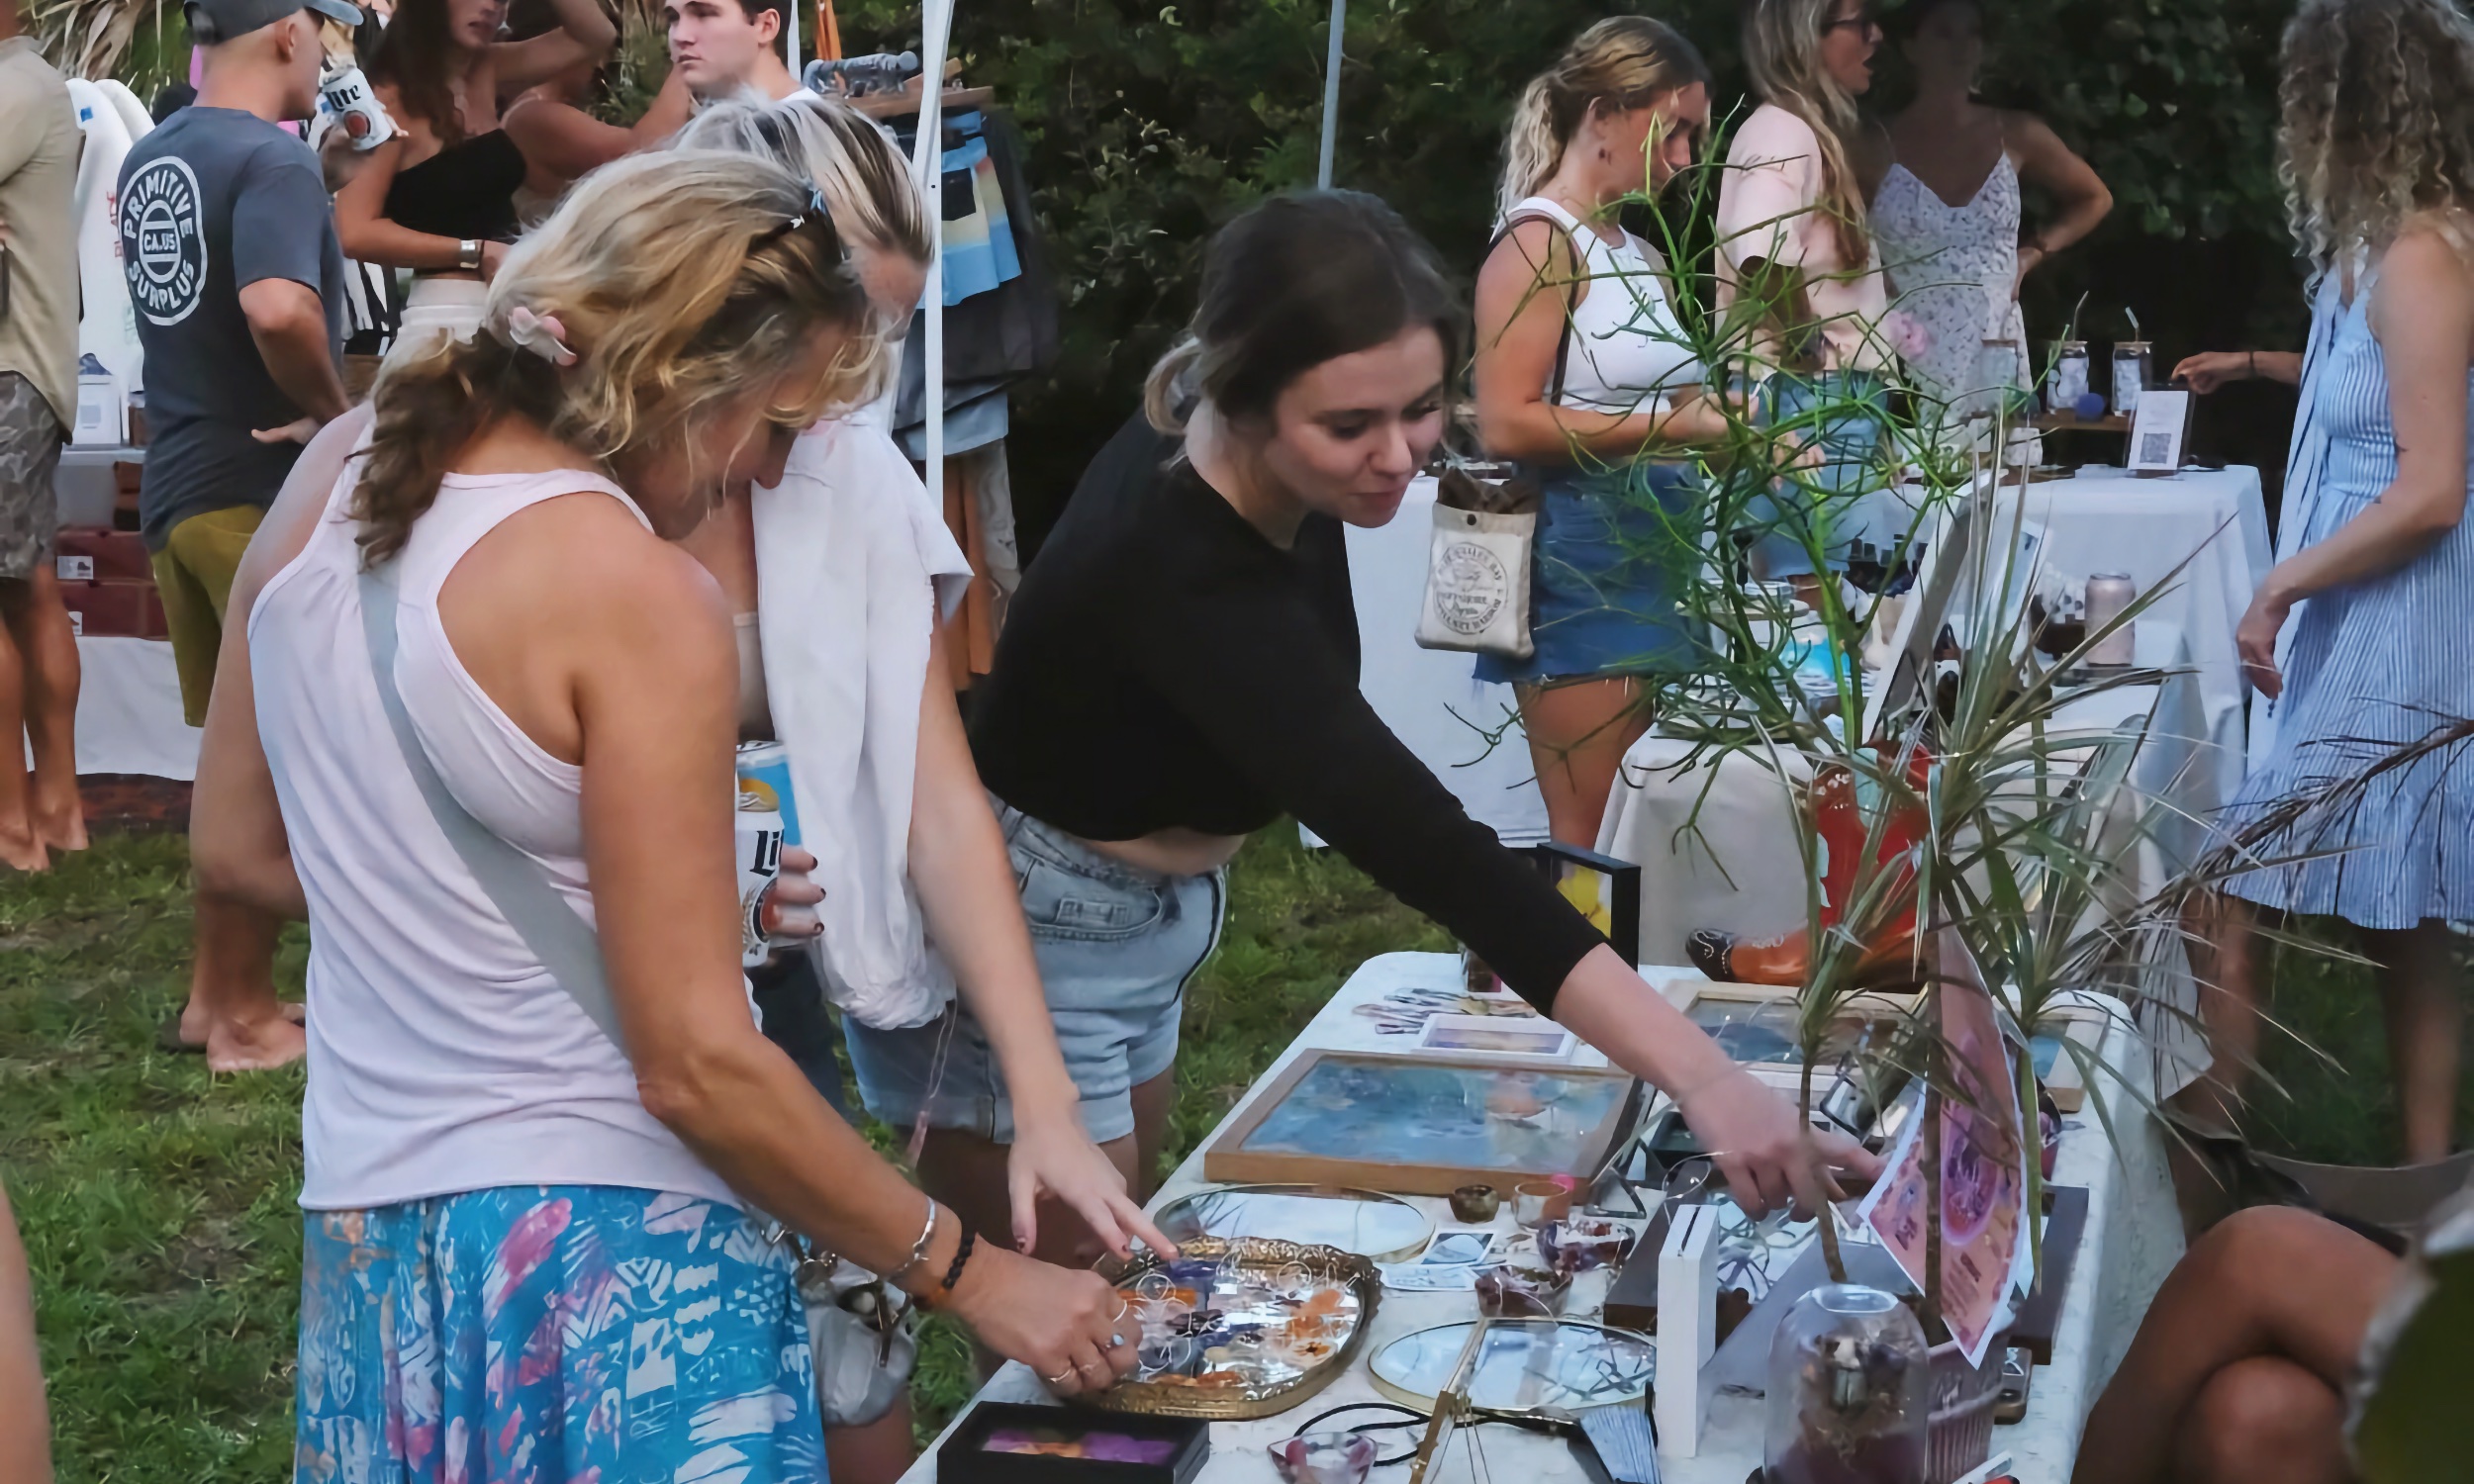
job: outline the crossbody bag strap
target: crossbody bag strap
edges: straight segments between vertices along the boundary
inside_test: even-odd
[[[1567,287],[1566,301],[1547,400],[1550,406],[1559,405],[1565,389],[1574,315],[1586,261],[1583,249],[1576,243],[1571,243],[1575,259],[1574,272]],[[1552,225],[1570,242],[1570,232],[1559,220],[1543,214],[1530,212],[1507,219],[1488,248],[1489,255],[1520,225],[1533,221]]]
[[[613,1001],[598,934],[552,883],[541,867],[470,814],[447,788],[418,738],[395,682],[400,598],[393,564],[359,575],[363,627],[381,704],[406,765],[428,808],[477,884],[577,1007],[624,1053],[626,1049]]]

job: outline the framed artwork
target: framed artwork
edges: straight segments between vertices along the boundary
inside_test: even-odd
[[[1548,879],[1570,903],[1605,936],[1627,965],[1639,965],[1641,890],[1641,867],[1574,846],[1551,841],[1533,846],[1533,856]]]
[[[1758,1079],[1784,1090],[1795,1091],[1801,1086],[1803,1060],[1797,1044],[1798,991],[1785,987],[1713,982],[1688,985],[1694,991],[1683,1002],[1684,1015]],[[1825,1042],[1824,1062],[1816,1067],[1816,1090],[1827,1088],[1841,1052],[1856,1045],[1867,1032],[1885,1036],[1910,1012],[1894,1000],[1872,994],[1853,997]]]
[[[1867,678],[1861,737],[1867,740],[1881,736],[1884,719],[1917,698],[1932,676],[1934,646],[1948,619],[1952,598],[1961,576],[1970,566],[1975,537],[1970,507],[1962,506],[1947,520],[1936,541],[1922,553],[1918,578],[1898,616],[1886,669]]]
[[[1446,1195],[1465,1184],[1487,1183],[1505,1191],[1521,1181],[1567,1176],[1585,1187],[1612,1160],[1639,1125],[1649,1103],[1645,1084],[1620,1070],[1512,1066],[1491,1060],[1317,1050],[1305,1051],[1226,1125],[1204,1152],[1204,1174],[1209,1181],[1332,1183],[1401,1194]]]
[[[1577,1046],[1576,1038],[1561,1025],[1541,1017],[1454,1014],[1442,1014],[1428,1019],[1420,1044],[1424,1051],[1453,1055],[1482,1056],[1557,1061],[1569,1060]]]

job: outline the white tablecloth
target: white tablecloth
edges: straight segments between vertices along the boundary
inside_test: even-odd
[[[1515,697],[1510,686],[1479,684],[1474,677],[1475,655],[1418,648],[1413,637],[1423,594],[1437,486],[1432,477],[1413,480],[1399,514],[1381,528],[1347,528],[1347,549],[1362,649],[1361,691],[1384,723],[1458,797],[1471,816],[1513,844],[1547,839],[1548,821],[1524,735],[1515,723],[1492,749],[1476,726],[1498,731],[1514,713]]]
[[[120,637],[80,636],[77,642],[82,674],[75,727],[77,769],[80,775],[107,774],[146,775],[181,781],[194,780],[202,731],[186,725],[171,648],[167,641]]]
[[[1994,1449],[2012,1453],[2022,1484],[2061,1484],[2068,1476],[2086,1412],[2125,1351],[2147,1303],[2182,1250],[2179,1221],[2155,1126],[2118,1084],[2108,1081],[2090,1090],[2105,1099],[2126,1144],[2118,1159],[2090,1108],[2069,1120],[2054,1181],[2089,1188],[2090,1217],[2054,1337],[2055,1363],[2036,1376],[2027,1421],[1995,1431]],[[1231,1119],[1306,1048],[1402,1051],[1410,1037],[1382,1037],[1353,1006],[1408,986],[1444,987],[1458,984],[1459,961],[1450,955],[1399,953],[1368,960],[1238,1104]],[[1254,1422],[1214,1424],[1211,1458],[1200,1477],[1210,1484],[1277,1484],[1265,1448],[1325,1408],[1378,1399],[1361,1362],[1313,1399],[1286,1414]],[[1740,1484],[1760,1460],[1761,1400],[1723,1394],[1716,1399],[1698,1456],[1688,1459],[1665,1448],[1661,1463],[1670,1484]],[[1587,1476],[1563,1440],[1497,1427],[1464,1431],[1478,1437],[1487,1468],[1474,1483],[1577,1484]],[[1475,1316],[1472,1295],[1384,1291],[1365,1355],[1406,1333]],[[1027,1366],[1007,1363],[979,1394],[981,1399],[1038,1403],[1045,1395]],[[1154,1208],[1202,1186],[1199,1146],[1163,1186]],[[2099,1052],[2111,1065],[2134,1065],[2141,1056],[2136,1033],[2118,1019]],[[1474,1484],[1465,1446],[1456,1443],[1433,1484]],[[937,1466],[933,1446],[904,1477],[904,1484],[933,1484]],[[1443,1225],[1452,1223],[1442,1199],[1416,1198]],[[1695,978],[1689,970],[1651,970],[1653,980]]]
[[[1690,747],[1654,731],[1633,745],[1612,791],[1596,849],[1642,867],[1641,956],[1650,963],[1685,962],[1685,938],[1701,927],[1765,936],[1804,921],[1807,908],[1796,838],[1798,814],[1780,774],[1747,754],[1716,757],[1685,769]],[[2124,687],[2069,700],[2056,718],[2055,731],[2146,729],[2128,791],[2116,813],[2119,845],[2136,853],[2122,879],[2126,902],[2144,899],[2186,864],[2206,814],[2220,802],[2218,775],[2208,762],[2209,728],[2198,676],[2184,662],[2185,638],[2173,624],[2144,618],[2136,632],[2138,663],[2168,671],[2161,685]],[[2135,828],[2142,813],[2152,816],[2154,836],[2141,839]],[[1792,756],[1782,762],[1799,782],[1810,775]]]
[[[2137,478],[2119,470],[2089,466],[2076,478],[2029,485],[2024,518],[2046,526],[2040,589],[2103,572],[2126,573],[2144,594],[2189,558],[2174,587],[2144,611],[2179,626],[2188,642],[2210,744],[2202,760],[2219,774],[2214,799],[2230,800],[2245,773],[2244,690],[2234,640],[2235,629],[2273,560],[2258,471],[2240,465],[2219,471],[2185,470],[2163,478]]]

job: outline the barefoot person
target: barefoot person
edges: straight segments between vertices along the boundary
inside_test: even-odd
[[[1818,1156],[1786,1101],[1763,1088],[1637,975],[1526,859],[1498,844],[1383,726],[1362,696],[1342,528],[1388,522],[1441,435],[1462,312],[1427,247],[1380,201],[1350,192],[1277,197],[1244,214],[1213,238],[1191,333],[1155,368],[1142,412],[1098,454],[1023,584],[975,707],[970,741],[1006,838],[1049,1003],[1089,1129],[1140,1192],[1156,1181],[1171,1100],[1184,986],[1214,947],[1224,912],[1226,866],[1249,834],[1290,811],[1396,894],[1471,944],[1519,991],[1620,1064],[1674,1093],[1749,1208],[1820,1203],[1828,1187],[1820,1163],[1872,1164],[1851,1142],[1823,1135]],[[921,1168],[985,1234],[1008,1233],[1007,1149],[1019,1126],[986,1032],[964,1007],[955,1024],[890,1032],[849,1025],[852,1061],[871,1110],[899,1128],[924,1116],[932,1131]],[[1042,1218],[1039,1250],[1065,1255],[1096,1246],[1061,1220]]]
[[[27,1259],[4,1184],[0,1184],[0,1484],[52,1484],[49,1433]]]
[[[313,113],[323,58],[320,18],[357,23],[359,12],[341,0],[198,0],[190,12],[204,61],[200,96],[131,149],[119,180],[122,255],[144,356],[151,435],[140,493],[141,524],[161,593],[188,722],[205,720],[235,573],[243,552],[308,436],[348,405],[338,373],[345,301],[344,266],[318,158],[284,124]],[[303,1032],[278,1009],[271,976],[277,922],[201,889],[191,994],[170,1044],[204,1052],[217,1071],[274,1067],[302,1056]]]
[[[308,914],[313,928],[299,1452],[308,1477],[364,1477],[386,1469],[492,1478],[517,1456],[559,1478],[683,1474],[712,1467],[717,1445],[749,1484],[825,1478],[809,1342],[787,1249],[768,1241],[751,1205],[954,1315],[997,1352],[1027,1361],[1060,1394],[1109,1384],[1134,1358],[1110,1286],[977,1240],[875,1154],[755,1027],[739,963],[731,811],[736,672],[725,610],[709,576],[671,543],[751,481],[778,479],[797,433],[872,374],[867,298],[808,181],[744,156],[685,150],[626,159],[599,171],[508,258],[473,341],[440,343],[381,376],[371,444],[328,494],[278,508],[239,590],[250,633],[212,721],[200,778],[217,797],[198,868],[225,890]],[[596,946],[551,964],[531,946],[581,933]],[[605,1022],[590,1014],[593,959],[607,966]]]
[[[21,29],[16,0],[0,0],[0,250],[12,265],[7,310],[0,314],[0,746],[14,751],[0,762],[0,864],[24,870],[46,869],[50,851],[79,851],[88,843],[77,790],[73,728],[80,673],[74,638],[55,579],[52,547],[57,523],[53,478],[75,406],[76,341],[79,308],[73,189],[81,138],[64,81]],[[34,757],[31,772],[21,766],[29,743]]]
[[[2474,379],[2474,27],[2448,0],[2311,0],[2286,30],[2281,141],[2297,231],[2316,270],[2307,355],[2238,352],[2193,357],[2175,370],[2202,391],[2246,374],[2302,383],[2276,564],[2257,589],[2235,634],[2245,670],[2274,728],[2272,745],[2229,809],[2225,828],[2426,733],[2441,719],[2474,715],[2474,672],[2465,665],[2464,636],[2474,632],[2474,522],[2466,519]],[[2319,857],[2232,879],[2214,924],[2204,1009],[2217,1060],[2196,1111],[2229,1121],[2258,1040],[2259,964],[2253,921],[2261,911],[2334,916],[2350,924],[2377,970],[2408,1163],[2443,1159],[2454,1143],[2465,1010],[2448,922],[2474,918],[2474,764],[2460,748],[2380,778],[2339,825],[2263,842],[2261,858]]]

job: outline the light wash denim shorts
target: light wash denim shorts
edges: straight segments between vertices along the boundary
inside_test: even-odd
[[[994,798],[1004,834],[1065,1067],[1080,1090],[1082,1119],[1092,1140],[1102,1144],[1134,1133],[1130,1089],[1170,1070],[1177,1053],[1184,987],[1216,947],[1225,910],[1225,870],[1194,876],[1169,876],[1120,863]],[[940,1077],[935,1070],[937,1047],[946,1034],[946,1017],[905,1030],[882,1031],[845,1019],[848,1053],[868,1111],[903,1135],[915,1125],[924,1102],[930,1127],[966,1130],[1000,1145],[1013,1142],[1013,1112],[994,1054],[978,1021],[957,1002]]]

